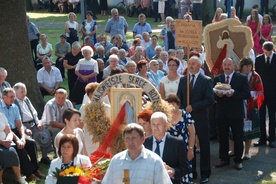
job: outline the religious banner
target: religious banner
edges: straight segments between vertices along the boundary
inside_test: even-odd
[[[190,20],[176,19],[175,29],[176,35],[176,45],[178,46],[187,47],[192,48],[190,47],[200,48],[202,44],[202,21],[198,21]]]
[[[251,31],[249,27],[242,25],[240,21],[236,19],[231,18],[227,19],[207,25],[204,30],[204,40],[206,55],[206,62],[212,74],[216,76],[222,73],[222,61],[227,57],[232,58],[237,67],[238,64],[243,57],[249,57],[250,50],[253,48],[253,41]]]

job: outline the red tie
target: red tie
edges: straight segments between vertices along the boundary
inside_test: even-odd
[[[229,82],[229,76],[226,77],[226,82],[224,83],[228,84]]]

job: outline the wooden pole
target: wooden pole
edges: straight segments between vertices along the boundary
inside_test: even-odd
[[[126,184],[130,184],[130,178],[129,169],[124,169],[124,174],[123,183]]]
[[[190,80],[189,69],[189,65],[190,51],[190,47],[188,44],[187,49],[187,75],[186,73],[187,79],[187,106],[190,105]]]

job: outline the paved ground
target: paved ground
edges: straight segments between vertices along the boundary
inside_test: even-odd
[[[211,161],[212,173],[210,179],[210,184],[255,184],[261,181],[263,177],[269,175],[272,171],[276,171],[276,148],[272,149],[267,146],[257,148],[252,146],[250,152],[252,156],[251,160],[245,161],[243,163],[244,169],[239,171],[234,168],[234,161],[232,160],[230,161],[230,165],[226,167],[222,168],[215,168],[214,166],[219,160],[218,152],[219,146],[218,141],[211,141]],[[199,178],[194,182],[199,184]],[[199,175],[199,169],[197,169],[198,173]],[[276,177],[274,181],[276,184]],[[256,140],[252,141],[255,142]]]

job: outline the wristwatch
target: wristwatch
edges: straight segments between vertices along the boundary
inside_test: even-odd
[[[193,146],[190,146],[187,148],[192,150],[193,148]]]

